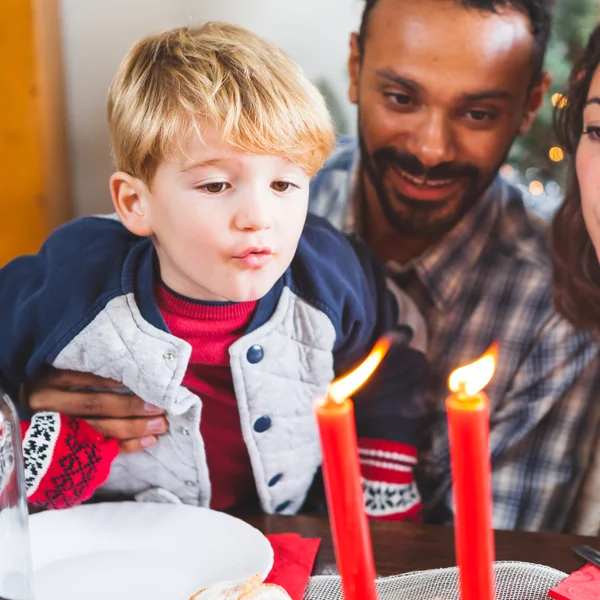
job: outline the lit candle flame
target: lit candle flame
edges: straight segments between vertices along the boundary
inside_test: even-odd
[[[341,403],[364,385],[369,378],[377,368],[390,348],[392,341],[391,336],[382,336],[377,342],[370,353],[362,363],[349,373],[331,383],[328,393],[328,398],[337,403]]]
[[[483,356],[472,363],[456,370],[452,372],[449,378],[449,389],[453,392],[461,392],[465,394],[469,397],[472,397],[479,393],[492,379],[496,365],[498,353],[498,346],[495,342]]]

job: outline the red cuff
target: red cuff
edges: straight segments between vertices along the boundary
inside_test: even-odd
[[[422,508],[420,495],[414,479],[413,469],[417,462],[417,452],[414,446],[395,442],[365,438],[358,438],[360,464],[363,481],[366,514],[371,519],[420,522]]]
[[[59,509],[76,505],[89,499],[108,477],[111,465],[118,453],[118,441],[108,440],[83,420],[70,418],[59,413],[36,413],[30,422],[22,422],[23,451],[25,467],[25,476],[27,496],[30,503],[50,509]]]

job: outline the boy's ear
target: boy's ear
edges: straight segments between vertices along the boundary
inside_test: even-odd
[[[145,209],[144,197],[150,193],[147,187],[141,180],[130,175],[120,171],[113,174],[110,179],[110,189],[111,195],[115,209],[121,221],[126,228],[133,233],[139,236],[149,236],[153,234]]]
[[[534,85],[530,91],[524,114],[518,131],[519,135],[523,135],[529,131],[534,120],[542,106],[546,95],[552,83],[552,75],[548,72],[544,72],[539,82]]]

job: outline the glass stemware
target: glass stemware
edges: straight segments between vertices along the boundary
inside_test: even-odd
[[[25,485],[25,479],[19,418],[11,399],[0,389],[0,600],[34,600],[33,575],[28,520],[28,512]]]

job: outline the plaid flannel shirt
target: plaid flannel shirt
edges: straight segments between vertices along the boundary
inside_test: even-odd
[[[520,192],[498,177],[478,203],[439,243],[403,267],[390,263],[390,275],[421,309],[429,330],[427,354],[431,372],[426,399],[430,422],[428,447],[422,450],[420,470],[421,493],[431,521],[446,523],[452,522],[452,497],[448,438],[444,399],[448,395],[447,380],[451,371],[478,358],[495,341],[499,341],[500,353],[495,376],[486,389],[491,405],[491,447],[494,527],[498,529],[564,530],[591,451],[598,411],[593,393],[598,371],[597,348],[586,334],[576,331],[554,311],[551,290],[551,270],[544,223],[525,210]],[[341,139],[338,147],[312,182],[310,210],[330,219],[337,226],[360,235],[359,224],[355,221],[358,187],[354,185],[358,171],[359,153],[355,140]]]

